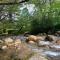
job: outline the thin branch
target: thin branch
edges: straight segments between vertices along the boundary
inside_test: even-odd
[[[9,2],[5,3],[0,3],[0,5],[11,5],[20,4],[25,2],[27,1],[22,1],[20,2],[16,3],[18,2],[8,3]]]

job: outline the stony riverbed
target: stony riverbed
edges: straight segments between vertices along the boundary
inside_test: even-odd
[[[53,41],[53,42],[50,42],[50,40],[52,40],[51,38],[50,40],[46,41],[45,40],[39,41],[39,43],[38,42],[36,43],[35,41],[34,43],[30,42],[28,43],[26,42],[26,39],[27,37],[24,36],[23,35],[20,35],[20,36],[9,36],[9,37],[5,37],[3,38],[1,37],[2,40],[5,40],[5,38],[10,38],[14,40],[17,42],[16,39],[20,39],[23,44],[17,43],[14,42],[14,44],[18,44],[16,46],[18,50],[18,53],[21,53],[21,55],[18,56],[22,57],[22,58],[19,59],[25,58],[25,57],[22,57],[22,56],[24,56],[24,53],[27,55],[31,56],[27,60],[60,60],[60,46],[59,43],[56,43]],[[58,40],[59,41],[60,37],[53,36],[53,40]],[[3,49],[6,48],[6,45],[3,45],[4,46]],[[3,52],[0,52],[0,57],[1,57],[1,55]],[[9,58],[5,57],[4,58],[7,58],[7,60],[9,60]],[[19,48],[21,49],[20,51],[22,52],[19,52]],[[2,58],[0,58],[0,60],[2,60]],[[23,51],[26,51],[23,53]],[[26,54],[26,53],[29,53],[29,54]],[[6,60],[6,59],[3,59],[3,60]],[[23,60],[26,60],[26,59],[23,59]],[[17,46],[19,46],[18,48]],[[15,47],[13,49],[15,49]],[[24,48],[22,49],[22,47]],[[15,53],[14,51],[13,53]],[[8,55],[9,53],[7,53]],[[19,60],[18,58],[17,60]],[[20,42],[20,41],[17,41]],[[11,48],[8,48],[11,49]],[[15,50],[12,50],[15,51]],[[25,45],[27,45],[25,46]],[[26,46],[28,46],[26,47]],[[23,49],[25,49],[23,50]],[[6,51],[4,50],[4,51]],[[34,53],[32,54],[32,53]],[[15,55],[14,55],[16,57]],[[51,37],[51,36],[50,36]],[[9,44],[8,44],[9,45]],[[20,45],[19,44],[20,44]],[[13,45],[14,46],[14,45]],[[9,46],[10,47],[10,46]],[[25,47],[24,46],[25,46]],[[7,50],[7,49],[6,49]],[[10,51],[11,52],[11,51]],[[5,52],[4,52],[5,53]],[[18,54],[17,55],[18,55]],[[21,56],[22,55],[22,56]]]

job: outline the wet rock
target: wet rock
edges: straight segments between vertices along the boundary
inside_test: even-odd
[[[43,41],[44,39],[45,41],[46,36],[37,36],[37,40]]]
[[[13,43],[13,39],[9,38],[7,38],[4,40],[6,44]]]
[[[50,47],[48,46],[52,44],[48,41],[38,41],[37,45],[40,47]]]
[[[19,40],[15,40],[14,45],[16,48],[21,45],[21,41]]]
[[[51,49],[59,51],[60,49],[60,45],[51,45],[50,48]]]
[[[5,50],[9,47],[6,46],[2,46],[2,49]]]
[[[33,35],[31,35],[27,38],[26,42],[31,41],[37,42],[35,41],[37,41],[37,37]]]
[[[59,36],[59,34],[57,33],[53,34],[56,36]]]
[[[42,35],[46,36],[48,34],[44,33],[39,33],[38,36],[44,36]]]
[[[25,37],[26,35],[26,37],[30,35],[30,33],[29,32],[25,32],[24,35]]]
[[[20,39],[16,39],[15,42],[17,44],[21,44],[21,40]]]
[[[56,31],[55,35],[58,36],[60,36],[60,31]]]
[[[35,44],[35,42],[34,41],[30,41],[27,43],[31,44]]]
[[[55,42],[57,39],[57,37],[52,35],[47,35],[45,39],[45,41]]]
[[[60,40],[57,40],[56,43],[58,45],[60,45]]]
[[[37,42],[40,40],[40,41],[45,39],[45,37],[39,36],[29,35],[31,36],[27,37],[26,42],[32,41]]]

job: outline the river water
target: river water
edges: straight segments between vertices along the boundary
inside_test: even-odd
[[[29,48],[31,48],[33,52],[40,53],[42,55],[47,56],[48,60],[60,60],[60,50],[50,49],[45,48],[41,47],[36,46],[38,45],[27,44]],[[26,38],[25,36],[21,35],[17,36],[8,36],[11,37],[13,39],[19,38],[19,40],[20,38],[22,42],[25,42]],[[60,46],[55,45],[51,46],[54,47],[58,49],[59,47],[60,49]],[[7,38],[5,37],[3,35],[3,39],[4,38]],[[1,40],[2,38],[2,37],[0,37]]]

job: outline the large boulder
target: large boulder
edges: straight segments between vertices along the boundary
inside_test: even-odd
[[[32,41],[37,42],[40,40],[40,41],[46,39],[44,37],[40,36],[29,35],[31,36],[27,37],[26,42]]]
[[[27,38],[26,42],[32,41],[36,42],[37,41],[37,37],[33,35],[31,35],[28,37]]]
[[[37,40],[43,41],[44,39],[45,41],[46,36],[37,36]]]
[[[47,35],[45,39],[45,41],[55,42],[57,39],[57,37],[52,35]]]

